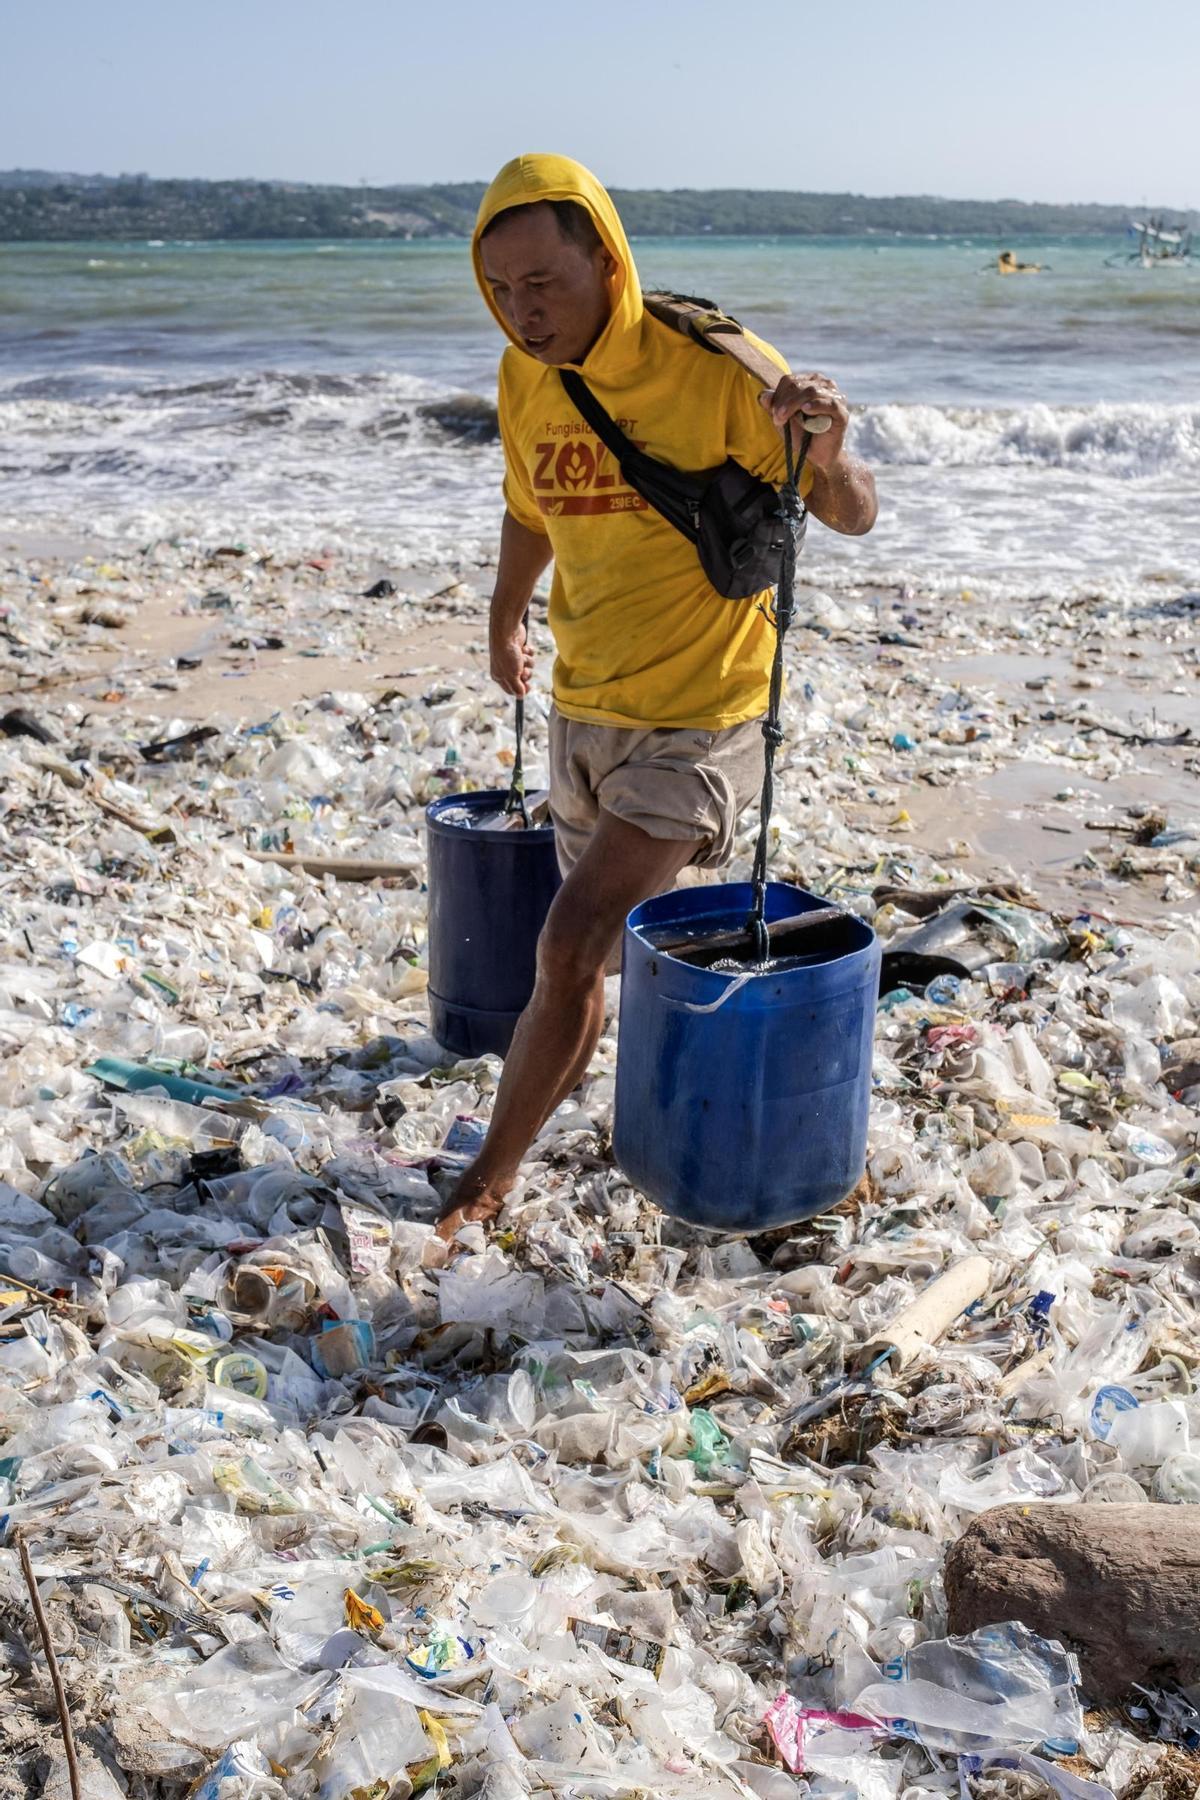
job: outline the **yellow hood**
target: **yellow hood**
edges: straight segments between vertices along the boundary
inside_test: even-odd
[[[583,165],[563,156],[534,153],[515,158],[502,168],[482,199],[472,242],[472,256],[477,283],[494,317],[517,350],[532,362],[537,362],[514,335],[495,304],[482,270],[479,245],[482,232],[499,213],[511,207],[543,201],[573,200],[584,206],[592,217],[600,237],[618,264],[612,311],[608,324],[580,367],[586,373],[613,378],[638,357],[644,310],[638,274],[620,218],[606,189]]]

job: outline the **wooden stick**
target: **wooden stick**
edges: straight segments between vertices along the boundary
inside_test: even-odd
[[[1114,727],[1096,723],[1080,727],[1080,735],[1088,735],[1098,731],[1137,747],[1176,747],[1194,742],[1191,727],[1185,727],[1173,734],[1157,736],[1134,732],[1126,732]]]
[[[740,947],[749,939],[746,926],[737,929],[702,935],[691,935],[655,941],[652,948],[682,960],[687,960],[690,952],[707,954]],[[803,913],[772,921],[767,924],[768,940],[773,942],[792,933],[832,924],[852,916],[840,907],[823,907]]]
[[[298,853],[250,851],[245,853],[258,861],[294,870],[300,870],[316,875],[331,875],[340,880],[350,882],[367,882],[373,880],[415,876],[415,867],[411,864],[376,860],[330,857]]]
[[[73,1311],[86,1313],[88,1308],[77,1303],[60,1299],[15,1277],[0,1269],[0,1286],[8,1284],[14,1289],[19,1289],[47,1305]]]
[[[709,348],[723,351],[759,381],[764,391],[773,392],[785,372],[767,357],[746,335],[740,324],[716,309],[710,309],[689,298],[662,292],[648,292],[642,296],[647,309],[662,322],[671,325],[685,335],[701,340]],[[809,415],[798,420],[813,435],[821,435],[830,429],[833,420],[824,415]]]
[[[1012,1397],[1026,1381],[1050,1366],[1055,1357],[1055,1345],[1050,1343],[1017,1365],[1002,1377],[996,1388],[997,1397],[1006,1400]]]
[[[47,1661],[53,1687],[68,1768],[72,1800],[83,1800],[79,1766],[65,1690],[48,1623],[34,1576],[24,1535],[18,1532],[16,1538],[21,1565]]]

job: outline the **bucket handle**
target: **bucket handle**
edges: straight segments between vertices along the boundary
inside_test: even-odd
[[[740,989],[762,971],[755,967],[733,976],[721,993],[713,1002],[703,1004],[687,1002],[664,995],[660,996],[668,1005],[674,1006],[695,1015],[711,1014],[720,1008]]]

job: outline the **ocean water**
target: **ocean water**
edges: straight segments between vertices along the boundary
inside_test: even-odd
[[[501,508],[499,447],[450,434],[418,409],[456,394],[493,396],[501,340],[474,287],[465,242],[292,244],[90,244],[0,246],[0,532],[65,532],[141,542],[168,535],[251,542],[282,551],[353,545],[402,568],[482,564],[496,549]],[[1200,585],[1200,268],[1106,267],[1120,241],[1022,242],[1012,247],[1050,267],[1039,277],[1002,278],[990,271],[996,244],[872,238],[864,240],[643,240],[634,245],[644,283],[711,296],[779,346],[795,368],[831,372],[855,405],[854,442],[878,473],[881,519],[869,539],[848,541],[813,526],[805,573],[828,587],[877,583],[946,594],[1131,594]]]

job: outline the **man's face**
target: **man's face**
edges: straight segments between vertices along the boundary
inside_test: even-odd
[[[611,305],[611,280],[617,266],[610,252],[600,245],[590,251],[564,236],[552,208],[543,202],[521,207],[486,236],[480,248],[483,273],[501,315],[527,352],[548,364],[581,363],[607,324]]]

